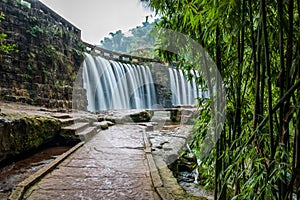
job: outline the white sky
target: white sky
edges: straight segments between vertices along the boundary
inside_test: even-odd
[[[153,15],[153,13],[143,7],[139,0],[39,0],[66,19],[82,31],[82,38],[83,40],[92,44],[100,44],[100,42],[104,37],[108,37],[110,32],[116,32],[117,30],[121,30],[125,33],[129,31],[129,29],[134,28],[139,25],[142,25],[142,22],[146,20],[146,16]],[[152,20],[149,18],[150,22]]]

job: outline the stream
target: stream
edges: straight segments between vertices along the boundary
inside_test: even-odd
[[[45,165],[49,163],[72,147],[66,146],[60,147],[50,147],[46,148],[27,157],[21,160],[12,163],[0,168],[0,199],[8,199],[8,198],[15,186],[40,169]]]
[[[188,159],[181,156],[178,160],[168,167],[173,171],[173,175],[177,178],[178,183],[186,192],[195,196],[208,198],[206,199],[211,200],[213,200],[213,191],[205,189],[204,188],[201,184],[200,185],[197,178],[198,174],[198,171],[195,171],[194,167],[196,163],[196,161],[192,159]]]

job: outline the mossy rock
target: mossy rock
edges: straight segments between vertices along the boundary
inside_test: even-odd
[[[11,115],[9,119],[2,117],[0,119],[0,162],[9,158],[18,156],[24,153],[37,149],[43,145],[48,143],[53,140],[56,136],[61,127],[60,121],[50,117],[30,115],[25,115],[27,116],[13,118]]]
[[[100,125],[101,129],[104,130],[108,129],[109,127],[108,123],[104,123]]]
[[[131,120],[134,122],[149,122],[151,120],[152,114],[150,111],[140,111],[142,112],[135,113],[130,115]]]

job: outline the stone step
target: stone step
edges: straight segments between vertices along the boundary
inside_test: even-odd
[[[72,118],[68,118],[64,119],[60,119],[58,120],[62,123],[62,127],[68,126],[72,124],[74,124],[75,120]]]
[[[52,117],[60,119],[65,119],[72,118],[69,114],[65,113],[55,113],[51,115]]]
[[[76,121],[76,123],[80,121],[79,120],[78,118],[62,118],[58,120],[62,123],[62,127],[63,127],[69,126],[75,123]]]
[[[81,122],[76,122],[76,123],[66,126],[62,127],[59,133],[59,135],[63,142],[64,140],[66,144],[72,144],[77,143],[81,141],[83,141],[82,140],[78,134],[78,133],[82,132],[89,127],[89,123]]]
[[[62,126],[62,130],[64,130],[76,133],[77,132],[79,132],[83,130],[89,126],[89,123],[83,122],[79,122],[75,123],[71,125],[63,127]]]
[[[98,120],[95,118],[89,117],[85,117],[77,116],[79,117],[74,117],[76,118],[75,122],[78,123],[89,123],[91,125]]]
[[[81,140],[82,141],[87,141],[91,139],[91,138],[97,134],[97,127],[89,127],[84,130],[78,133],[77,134]]]

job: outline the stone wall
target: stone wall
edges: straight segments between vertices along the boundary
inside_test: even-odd
[[[156,85],[157,99],[159,103],[164,107],[171,107],[171,94],[168,81],[168,69],[158,60],[144,58],[116,53],[85,43],[81,41],[81,31],[73,25],[39,1],[35,0],[0,0],[0,13],[4,14],[4,19],[0,23],[0,34],[3,33],[7,35],[4,40],[0,38],[0,44],[12,44],[16,45],[15,49],[9,52],[0,51],[0,99],[11,101],[22,102],[34,105],[52,108],[67,108],[86,109],[87,104],[86,93],[82,86],[82,77],[76,76],[81,74],[79,70],[84,58],[83,52],[87,51],[87,47],[104,58],[117,60],[123,62],[141,63],[148,64],[151,69]]]
[[[172,96],[170,85],[170,82],[168,69],[169,67],[163,64],[159,63],[151,63],[150,67],[152,75],[153,75],[153,80],[155,84],[157,99],[158,104],[165,108],[169,108],[173,107],[171,98]]]
[[[81,31],[40,2],[35,0],[28,0],[24,3],[16,0],[0,0],[0,13],[4,14],[4,18],[0,23],[0,34],[4,33],[7,35],[4,40],[0,40],[1,44],[16,44],[15,50],[8,52],[0,51],[0,99],[23,102],[34,105],[41,105],[47,107],[54,107],[71,108],[72,90],[73,83],[76,77],[79,68],[83,60],[83,53],[85,46],[81,40]]]

